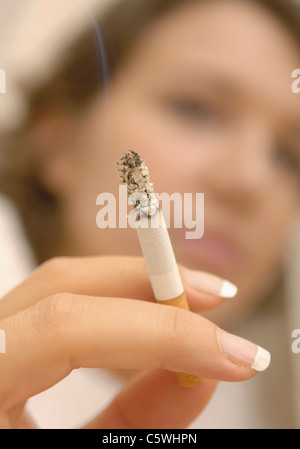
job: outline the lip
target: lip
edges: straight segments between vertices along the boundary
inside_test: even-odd
[[[238,270],[242,270],[245,265],[246,254],[236,240],[227,235],[222,235],[218,233],[207,230],[201,239],[196,239],[192,240],[184,239],[180,245],[181,249],[187,258],[191,260],[205,270],[206,269],[214,272],[225,273],[235,272]]]

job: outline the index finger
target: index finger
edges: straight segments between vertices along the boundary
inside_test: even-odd
[[[94,257],[62,258],[54,258],[38,267],[25,281],[13,290],[0,301],[0,319],[4,318],[25,309],[43,298],[62,292],[67,292],[79,295],[130,298],[153,302],[155,301],[144,257],[120,256],[96,256]],[[229,283],[218,277],[207,273],[196,271],[191,272],[182,266],[180,270],[186,294],[192,311],[203,311],[215,307],[224,301],[224,287]],[[188,283],[188,278],[192,278],[192,285]]]
[[[5,331],[7,338],[7,350],[1,359],[0,382],[0,413],[53,385],[70,373],[72,369],[83,367],[91,368],[132,369],[153,370],[161,368],[176,372],[183,372],[200,377],[229,381],[240,381],[250,379],[258,371],[266,369],[270,360],[269,353],[255,344],[225,332],[203,317],[179,308],[120,298],[97,298],[67,294],[58,294],[40,301],[27,309],[0,321],[0,327]]]

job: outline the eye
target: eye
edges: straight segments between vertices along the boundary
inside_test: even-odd
[[[188,120],[192,122],[209,123],[214,123],[219,120],[220,116],[216,108],[207,102],[188,99],[176,99],[170,102],[170,106],[173,112],[174,112],[183,119]]]
[[[300,182],[300,151],[295,150],[288,147],[283,146],[279,146],[275,153],[275,161],[280,168],[290,174],[299,177]]]

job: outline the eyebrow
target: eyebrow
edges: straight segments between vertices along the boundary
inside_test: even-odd
[[[204,82],[206,87],[212,88],[217,95],[220,94],[224,97],[228,97],[229,99],[246,97],[251,98],[255,95],[261,98],[264,92],[260,95],[255,87],[251,88],[241,81],[240,77],[237,77],[227,71],[222,71],[219,67],[215,67],[202,65],[192,70],[190,69],[186,69],[184,65],[175,64],[174,67],[168,64],[168,73],[172,69],[172,80],[177,81],[183,81],[188,85],[199,86],[199,82]],[[291,132],[295,137],[300,137],[300,106],[299,109],[299,119],[292,119]],[[287,86],[287,94],[289,91],[289,86]]]
[[[185,80],[183,81],[190,83],[194,83],[197,87],[199,84],[199,80],[203,81],[207,84],[205,85],[209,85],[213,88],[218,92],[228,96],[237,95],[241,96],[244,95],[245,90],[249,90],[246,85],[241,83],[240,79],[234,78],[230,73],[226,72],[220,72],[220,69],[216,67],[215,69],[203,66],[194,70],[186,70],[184,66],[180,65],[173,68],[170,66],[168,66],[168,73],[171,67],[172,73],[172,79],[176,81],[178,80],[180,81]]]

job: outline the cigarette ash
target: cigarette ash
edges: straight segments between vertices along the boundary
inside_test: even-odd
[[[139,154],[131,150],[127,153],[124,153],[120,162],[117,162],[116,167],[121,182],[127,184],[127,192],[133,203],[135,210],[139,212],[136,220],[140,219],[140,215],[148,216],[153,216],[159,209],[159,204],[154,194],[153,185],[150,181],[149,170],[144,161]]]

